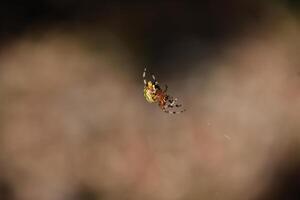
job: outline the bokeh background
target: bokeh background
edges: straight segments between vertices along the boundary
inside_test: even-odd
[[[62,0],[20,1],[0,2],[0,200],[171,200],[293,200],[300,199],[300,20],[299,0],[273,0],[268,1],[250,0],[214,0],[192,3],[181,1],[162,1],[158,3],[143,1],[96,1]],[[144,100],[142,73],[144,66],[154,73],[162,84],[169,84],[169,94],[177,97],[187,111],[179,115],[168,115],[162,112],[157,105],[149,104]]]

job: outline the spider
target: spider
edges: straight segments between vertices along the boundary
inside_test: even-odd
[[[146,72],[147,70],[145,66],[143,74],[144,84],[144,95],[146,99],[149,103],[158,103],[159,107],[165,112],[171,114],[177,114],[181,113],[185,111],[185,109],[178,111],[174,111],[170,110],[170,109],[181,107],[182,105],[176,103],[178,99],[172,97],[166,93],[168,89],[168,87],[166,84],[164,90],[162,90],[158,82],[153,74],[151,74],[153,81],[148,81],[147,83],[146,76]]]

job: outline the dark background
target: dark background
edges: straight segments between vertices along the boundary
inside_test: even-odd
[[[111,31],[127,44],[130,49],[141,56],[153,66],[159,65],[159,61],[175,42],[191,38],[202,45],[193,44],[186,44],[203,51],[203,58],[208,54],[213,54],[217,49],[208,48],[218,46],[228,40],[239,36],[241,32],[250,30],[249,27],[261,24],[267,19],[279,15],[277,9],[283,7],[289,9],[291,13],[298,15],[299,1],[295,0],[276,0],[270,1],[248,0],[242,1],[234,0],[222,1],[224,0],[200,1],[197,3],[178,1],[163,1],[156,3],[149,1],[98,1],[94,0],[88,1],[47,1],[2,1],[0,7],[0,36],[2,41],[13,40],[24,33],[33,30],[42,30],[59,26],[63,28],[74,27],[78,29],[87,28],[87,26],[93,30],[102,29],[107,29]]]

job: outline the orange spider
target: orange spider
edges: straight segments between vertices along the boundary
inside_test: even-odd
[[[185,111],[185,109],[178,111],[173,111],[169,110],[175,108],[173,107],[177,107],[177,108],[182,106],[181,104],[177,104],[177,98],[174,98],[169,95],[166,93],[168,88],[168,87],[166,84],[164,90],[161,89],[158,82],[153,74],[151,75],[153,80],[154,81],[148,81],[145,79],[146,75],[146,66],[143,73],[144,85],[144,95],[146,99],[149,103],[153,103],[157,102],[160,108],[165,112],[171,114],[177,114],[181,113]]]

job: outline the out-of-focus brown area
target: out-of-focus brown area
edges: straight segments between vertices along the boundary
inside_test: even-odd
[[[105,200],[122,199],[165,200],[184,199],[237,200],[244,199],[255,200],[300,199],[300,172],[300,71],[299,62],[300,42],[299,38],[300,30],[298,13],[283,4],[273,4],[230,1],[228,5],[222,1],[214,3],[226,7],[213,7],[213,3],[206,3],[202,9],[207,11],[199,15],[197,9],[201,6],[184,3],[163,3],[156,5],[144,3],[121,4],[117,2],[86,7],[76,3],[69,7],[46,0],[43,9],[36,16],[25,12],[27,7],[21,7],[21,14],[33,19],[29,21],[15,22],[16,15],[9,19],[0,21],[2,33],[0,59],[0,199],[7,200],[82,200]],[[168,84],[170,94],[176,96],[188,111],[178,115],[168,115],[162,112],[157,105],[148,104],[144,99],[142,73],[145,64],[157,76],[161,84]],[[8,29],[8,22],[14,23],[18,29]],[[49,6],[56,12],[45,11]],[[40,9],[29,5],[29,9]],[[62,8],[69,8],[65,14]],[[9,34],[3,34],[6,28]],[[231,24],[230,19],[237,19]]]

